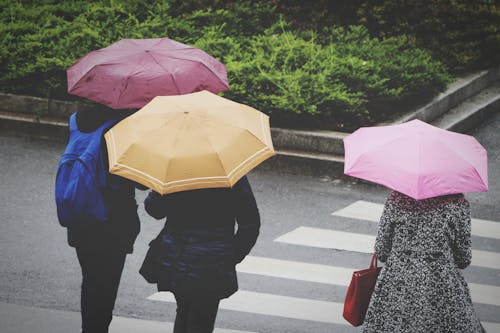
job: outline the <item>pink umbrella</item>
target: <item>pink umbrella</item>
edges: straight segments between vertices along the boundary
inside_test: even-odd
[[[345,157],[344,174],[367,180],[384,185],[418,200],[438,196],[457,193],[484,191],[488,191],[487,160],[487,152],[474,137],[441,129],[418,120],[413,120],[402,124],[387,126],[367,127],[361,128],[344,139]]]
[[[68,92],[106,105],[114,109],[127,108],[141,108],[157,95],[179,95],[203,90],[207,90],[215,93],[227,90],[229,88],[225,66],[202,50],[165,38],[153,39],[124,39],[105,48],[93,51],[81,58],[77,62],[67,69]]]

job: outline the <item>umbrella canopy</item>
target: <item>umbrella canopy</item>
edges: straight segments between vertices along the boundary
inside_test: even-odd
[[[386,186],[418,200],[443,195],[468,192],[488,191],[487,158],[487,152],[474,137],[441,129],[418,120],[413,120],[399,125],[368,127],[361,128],[344,139],[345,157],[344,174],[367,180]]]
[[[225,66],[202,50],[165,38],[155,38],[153,39],[124,39],[105,48],[93,51],[81,58],[67,70],[68,92],[106,105],[114,109],[142,107],[155,97],[159,95],[178,95],[203,90],[207,90],[215,93],[227,90],[229,88]]]
[[[176,96],[158,96],[140,110],[122,121],[109,130],[105,135],[108,152],[110,172],[142,184],[162,194],[194,189],[224,187],[231,187],[244,175],[263,161],[275,154],[270,134],[269,117],[256,109],[232,101],[206,91]]]

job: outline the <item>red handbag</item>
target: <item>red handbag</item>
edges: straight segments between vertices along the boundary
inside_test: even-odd
[[[353,272],[352,278],[345,297],[343,312],[343,317],[354,326],[358,326],[362,324],[364,320],[369,304],[381,267],[377,267],[377,258],[375,252],[371,258],[370,268]]]

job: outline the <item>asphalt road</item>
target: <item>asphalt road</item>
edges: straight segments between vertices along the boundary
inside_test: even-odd
[[[63,143],[8,136],[0,134],[0,280],[0,302],[52,309],[79,311],[80,269],[73,249],[67,246],[65,229],[58,225],[53,197],[56,164],[64,148]],[[370,254],[345,250],[296,245],[276,241],[280,236],[302,227],[375,235],[377,228],[376,223],[349,218],[335,217],[331,213],[360,200],[383,204],[389,191],[384,188],[343,180],[308,177],[256,170],[249,175],[262,217],[261,235],[251,255],[294,262],[352,268],[366,267],[369,262]],[[154,301],[146,298],[156,293],[156,287],[145,282],[137,272],[147,249],[147,244],[161,229],[163,224],[147,216],[141,204],[140,210],[142,229],[137,240],[134,253],[128,257],[114,313],[123,317],[172,322],[175,314],[175,306],[171,303]],[[466,195],[471,204],[473,217],[500,223],[500,112],[471,133],[488,149],[490,189],[488,193],[471,193]],[[346,286],[277,277],[258,274],[239,273],[240,289],[251,292],[327,302],[343,302]],[[347,326],[304,318],[298,319],[221,309],[216,322],[217,327],[257,332],[356,332]],[[463,271],[468,282],[500,287],[500,269],[473,266]],[[480,317],[484,321],[500,323],[500,305],[475,304]],[[473,249],[500,253],[500,239],[473,236]],[[137,200],[142,203],[146,193],[137,191]]]

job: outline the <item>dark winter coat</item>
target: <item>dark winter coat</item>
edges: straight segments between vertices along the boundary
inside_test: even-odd
[[[230,297],[238,288],[235,265],[243,260],[254,245],[258,236],[260,227],[260,217],[254,196],[247,178],[243,177],[231,188],[204,189],[180,192],[161,196],[155,192],[150,192],[145,202],[145,210],[156,219],[166,218],[165,226],[151,246],[145,261],[155,264],[156,276],[148,282],[157,282],[158,290],[171,291],[179,295],[206,294],[220,298]]]
[[[124,251],[128,253],[132,253],[135,240],[140,230],[140,223],[137,211],[137,204],[135,198],[135,187],[144,188],[139,185],[118,176],[110,175],[109,180],[110,185],[108,198],[110,207],[110,220],[103,222],[90,222],[81,226],[72,226],[67,228],[68,236],[68,244],[73,247],[98,249],[120,251]],[[110,118],[119,116],[118,111],[96,110],[86,110],[77,112],[76,118],[78,129],[82,132],[90,133],[94,131],[103,123]],[[106,146],[103,139],[102,153],[105,158],[107,165],[107,153]]]

